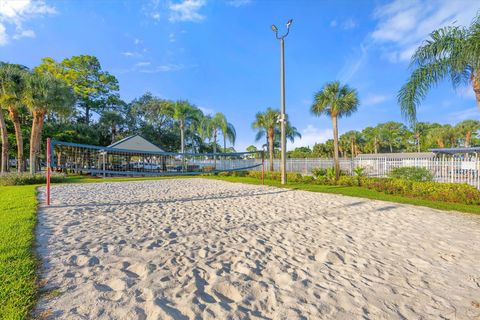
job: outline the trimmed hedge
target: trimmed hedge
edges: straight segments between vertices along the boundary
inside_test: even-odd
[[[480,205],[480,191],[473,186],[465,184],[456,184],[442,183],[427,181],[415,181],[403,179],[383,178],[375,178],[356,176],[340,176],[338,181],[323,175],[315,177],[307,176],[303,176],[299,173],[287,173],[287,180],[290,182],[296,182],[310,184],[348,186],[360,186],[364,188],[369,189],[388,194],[396,195],[427,200],[465,204],[470,205]],[[265,172],[265,179],[276,180],[280,180],[280,172]],[[247,176],[260,179],[262,174],[261,171],[249,171]]]
[[[33,175],[29,173],[9,173],[0,175],[0,186],[28,185],[41,184],[46,184],[46,178],[44,174],[35,174]],[[51,183],[61,183],[66,181],[66,176],[62,174],[53,173],[51,177]]]
[[[363,186],[366,188],[389,194],[402,195],[408,197],[417,198],[435,201],[450,202],[474,205],[480,205],[480,191],[473,186],[466,184],[456,184],[419,181],[411,181],[402,179],[380,178],[364,178],[362,182]]]
[[[398,167],[393,169],[389,174],[389,178],[400,179],[415,181],[433,181],[433,175],[427,168],[417,167]]]

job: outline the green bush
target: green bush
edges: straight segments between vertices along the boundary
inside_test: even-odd
[[[409,197],[435,201],[450,202],[474,205],[480,204],[480,191],[473,186],[465,184],[457,184],[441,183],[425,181],[415,181],[399,179],[383,178],[363,178],[362,183],[363,187],[385,193]]]
[[[389,173],[389,177],[395,179],[401,179],[413,181],[433,181],[433,175],[428,169],[420,167],[399,167],[394,169]]]
[[[28,185],[39,184],[46,184],[46,178],[44,174],[35,174],[33,175],[29,173],[9,173],[0,175],[0,186]],[[53,173],[51,177],[51,183],[61,183],[66,181],[65,175],[56,173]]]
[[[310,176],[303,176],[302,179],[302,181],[300,182],[309,184],[312,183],[314,181],[314,177]]]
[[[323,168],[320,167],[316,167],[311,170],[312,173],[315,177],[326,176],[326,174],[327,170]]]

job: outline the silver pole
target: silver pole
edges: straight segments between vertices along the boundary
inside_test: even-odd
[[[287,181],[286,176],[286,123],[285,100],[285,78],[284,55],[284,39],[283,36],[280,40],[281,48],[281,113],[280,117],[281,125],[281,184],[286,184]]]
[[[284,56],[284,39],[289,33],[290,27],[293,21],[291,18],[287,23],[287,31],[284,35],[280,36],[278,34],[278,28],[274,25],[271,26],[273,32],[275,32],[277,40],[280,40],[281,50],[281,111],[279,120],[281,125],[281,184],[283,185],[287,183],[286,172],[286,122],[285,99],[285,79]]]

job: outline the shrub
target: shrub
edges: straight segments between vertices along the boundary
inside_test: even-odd
[[[314,181],[314,177],[310,176],[304,176],[303,175],[302,180],[301,182],[303,183],[310,184]]]
[[[323,168],[320,167],[316,167],[311,170],[312,173],[315,177],[326,176],[326,174],[327,170]]]
[[[433,179],[433,175],[428,169],[420,167],[397,167],[399,168],[395,168],[389,173],[389,177],[396,179],[403,179],[413,181],[432,181]]]
[[[46,184],[46,178],[44,174],[35,174],[33,175],[29,173],[8,173],[0,176],[0,186],[28,185],[37,184]],[[65,175],[56,173],[52,173],[51,178],[51,183],[61,183],[66,181]]]
[[[415,181],[398,179],[384,178],[363,178],[362,183],[363,187],[385,193],[390,194],[400,195],[408,197],[418,198],[427,200],[460,203],[465,204],[476,205],[480,204],[480,191],[473,186],[465,184],[457,184],[441,183],[425,181]]]
[[[343,186],[357,186],[359,185],[359,181],[358,177],[350,176],[340,176],[339,180],[335,182],[335,184]]]

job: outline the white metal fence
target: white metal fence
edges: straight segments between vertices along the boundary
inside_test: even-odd
[[[386,177],[393,168],[402,167],[423,167],[428,169],[434,176],[434,181],[449,183],[466,183],[474,186],[480,189],[480,161],[477,157],[461,158],[393,158],[380,157],[376,158],[370,158],[340,159],[340,164],[341,170],[352,176],[354,168],[361,167],[365,169],[365,175],[373,177]],[[305,175],[311,175],[312,169],[317,167],[326,168],[333,167],[333,159],[287,159],[287,172],[299,172]],[[217,160],[217,169],[228,169],[237,167],[250,166],[257,164],[261,164],[261,159],[249,159],[247,160]],[[274,159],[274,171],[280,171],[280,159]],[[269,170],[269,162],[267,158],[265,161],[265,170]],[[262,170],[261,166],[252,169],[255,170]],[[214,161],[208,160],[209,163]]]

